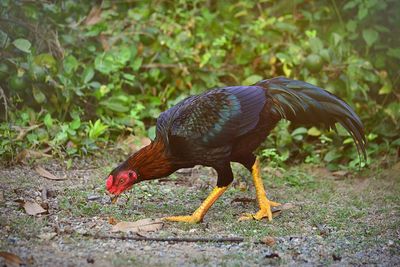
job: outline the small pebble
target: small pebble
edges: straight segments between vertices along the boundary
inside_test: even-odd
[[[92,196],[88,196],[87,199],[89,201],[94,201],[99,199],[102,197],[95,195],[90,195]]]

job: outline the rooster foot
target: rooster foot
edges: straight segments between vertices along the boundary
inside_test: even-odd
[[[268,218],[269,221],[272,221],[272,214],[271,207],[276,207],[281,205],[280,203],[271,201],[267,199],[265,200],[267,201],[263,201],[260,206],[261,206],[260,210],[255,214],[253,214],[247,213],[242,215],[239,219],[239,221],[249,220],[251,219],[260,220],[264,218]]]
[[[194,223],[198,223],[202,221],[202,218],[199,216],[194,215],[190,215],[188,216],[176,216],[166,217],[162,219],[164,220],[174,222],[179,222]]]

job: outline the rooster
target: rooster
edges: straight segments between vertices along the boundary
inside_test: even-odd
[[[241,164],[251,172],[255,188],[259,211],[254,214],[247,214],[241,219],[254,219],[258,220],[265,218],[272,220],[271,207],[281,205],[267,198],[260,172],[260,161],[253,153],[282,118],[297,124],[323,126],[329,128],[335,128],[335,123],[340,123],[351,135],[359,152],[366,158],[366,142],[362,123],[351,107],[345,102],[336,96],[320,88],[305,82],[278,77],[273,79],[263,80],[251,86],[235,86],[214,89],[198,95],[188,97],[161,114],[157,120],[155,140],[131,156],[111,172],[106,181],[106,188],[114,201],[123,192],[131,188],[135,183],[167,176],[181,168],[188,168],[198,165],[210,166],[216,170],[218,176],[217,183],[213,190],[193,214],[186,216],[175,216],[163,218],[169,221],[196,223],[200,222],[213,204],[227,189],[234,179],[230,163],[237,162]]]

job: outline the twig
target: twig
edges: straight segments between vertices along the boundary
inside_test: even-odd
[[[149,63],[151,64],[146,64],[141,66],[141,67],[146,69],[157,68],[181,68],[181,66],[176,64],[171,64],[155,63]]]
[[[211,238],[201,238],[179,237],[168,237],[164,238],[160,237],[133,236],[120,236],[104,235],[100,235],[87,233],[83,235],[85,236],[92,237],[92,238],[99,239],[114,239],[123,240],[144,241],[167,242],[195,242],[218,243],[239,243],[244,241],[244,238],[238,237]]]
[[[39,124],[30,126],[26,128],[24,128],[17,126],[13,126],[11,127],[19,131],[20,131],[18,135],[14,140],[14,141],[18,141],[23,139],[28,133],[29,132],[43,125],[42,123]]]
[[[336,15],[337,15],[342,28],[344,29],[345,27],[343,20],[343,19],[339,10],[336,4],[336,1],[335,0],[331,0],[332,4],[333,4]]]
[[[8,106],[6,97],[4,91],[0,85],[0,97],[3,98],[3,101],[5,109],[5,120],[7,123],[8,119]]]

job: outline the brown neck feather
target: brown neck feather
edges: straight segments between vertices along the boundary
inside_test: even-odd
[[[139,180],[146,180],[155,179],[167,176],[177,169],[173,166],[172,158],[168,156],[164,143],[160,140],[157,139],[147,146],[143,148],[128,158],[127,162],[131,168],[138,172],[139,176]]]

